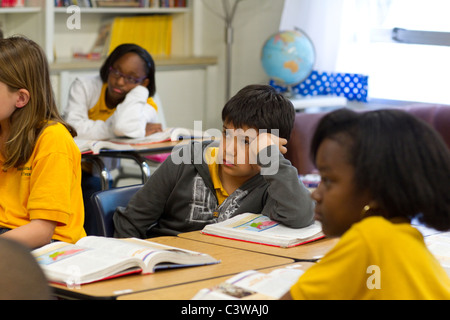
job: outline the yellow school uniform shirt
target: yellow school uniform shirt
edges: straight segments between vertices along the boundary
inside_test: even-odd
[[[333,249],[319,262],[307,270],[290,290],[293,299],[380,299],[384,300],[403,299],[450,299],[450,280],[444,270],[426,247],[421,233],[408,223],[393,223],[381,217],[369,217],[354,225],[345,233]]]
[[[115,108],[111,109],[107,107],[105,98],[106,96],[107,83],[106,83],[102,85],[101,93],[99,99],[95,105],[88,111],[88,115],[89,119],[94,120],[100,120],[105,121],[115,112]],[[153,99],[154,98],[149,97],[147,101],[148,104],[151,105],[157,112],[157,106]]]
[[[213,147],[206,150],[205,154],[205,158],[208,165],[209,172],[212,180],[218,201],[219,205],[221,205],[229,195],[223,186],[219,176],[219,166],[216,160],[217,158],[217,153],[220,148]]]
[[[83,228],[84,220],[84,208],[81,187],[81,155],[72,137],[66,128],[61,123],[56,123],[45,128],[39,137],[30,159],[21,167],[8,169],[7,171],[0,169],[0,227],[12,229],[25,225],[34,219],[44,219],[58,222],[52,239],[73,243],[86,235]],[[0,154],[0,167],[4,159]]]

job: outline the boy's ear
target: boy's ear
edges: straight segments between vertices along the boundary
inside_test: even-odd
[[[377,201],[373,200],[372,199],[369,203],[370,208],[373,210],[379,209],[380,207]]]
[[[29,101],[30,97],[30,94],[28,90],[22,88],[17,91],[17,96],[16,105],[14,105],[18,108],[21,108],[27,105]]]

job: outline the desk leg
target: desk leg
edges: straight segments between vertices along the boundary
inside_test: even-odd
[[[106,190],[109,189],[109,181],[111,180],[111,176],[109,171],[100,157],[95,156],[93,157],[86,157],[82,158],[84,159],[91,162],[95,168],[96,171],[99,172],[101,183],[102,190]]]
[[[135,152],[117,152],[119,153],[107,152],[109,153],[105,153],[101,154],[101,156],[106,157],[110,157],[122,159],[129,159],[134,161],[139,166],[141,173],[141,177],[143,185],[146,181],[147,181],[151,174],[151,170],[150,167],[144,157],[142,157],[139,153]]]
[[[130,159],[137,163],[141,171],[141,175],[142,183],[146,182],[150,176],[151,172],[150,166],[149,166],[144,157],[143,157],[136,152],[106,152],[99,155],[84,155],[83,158],[93,163],[93,164],[100,175],[102,186],[102,190],[106,190],[109,189],[109,182],[111,179],[111,175],[109,171],[100,157],[114,158],[123,159]]]
[[[148,179],[150,176],[151,172],[150,168],[148,164],[144,159],[140,164],[142,175],[142,180],[144,184]]]
[[[121,156],[126,157],[133,160],[139,165],[141,172],[142,178],[142,182],[143,184],[147,181],[150,176],[151,172],[150,168],[147,162],[144,157],[143,157],[137,153],[131,152]]]
[[[112,179],[109,171],[106,167],[101,159],[97,159],[101,162],[100,166],[101,165],[100,173],[101,177],[102,189],[105,190],[109,189],[109,181]]]

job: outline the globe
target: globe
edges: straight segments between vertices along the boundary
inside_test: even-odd
[[[312,42],[306,34],[298,29],[293,31],[281,31],[271,36],[265,43],[262,49],[261,58],[262,66],[269,77],[277,83],[289,87],[299,84],[309,76],[313,68],[315,60],[315,50]]]

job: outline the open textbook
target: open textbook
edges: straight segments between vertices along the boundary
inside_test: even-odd
[[[88,236],[81,239],[75,244],[56,242],[49,244],[32,252],[47,277],[49,281],[68,285],[89,283],[133,273],[149,274],[161,269],[184,267],[218,263],[214,258],[206,254],[164,245],[149,241],[136,239],[118,239],[92,236]]]
[[[76,143],[82,153],[90,153],[97,154],[101,151],[106,151],[110,150],[119,151],[140,150],[144,150],[151,147],[151,145],[158,143],[170,141],[177,141],[185,139],[196,139],[205,138],[207,139],[212,138],[204,132],[185,128],[167,128],[160,132],[157,132],[146,137],[133,139],[131,138],[117,138],[106,140],[86,140],[75,138]]]
[[[303,274],[302,270],[291,267],[277,269],[269,273],[264,273],[253,270],[242,272],[236,275],[214,287],[201,289],[191,300],[264,300],[279,299],[297,282],[299,277]]]
[[[222,222],[207,225],[203,228],[202,233],[209,235],[217,236],[230,239],[239,240],[256,243],[281,247],[292,247],[319,239],[324,237],[320,223],[316,222],[308,227],[298,229],[290,228],[272,220],[262,214],[244,213]]]
[[[437,233],[424,237],[426,245],[431,252],[436,258],[444,269],[450,278],[450,232],[444,232],[442,233]]]

